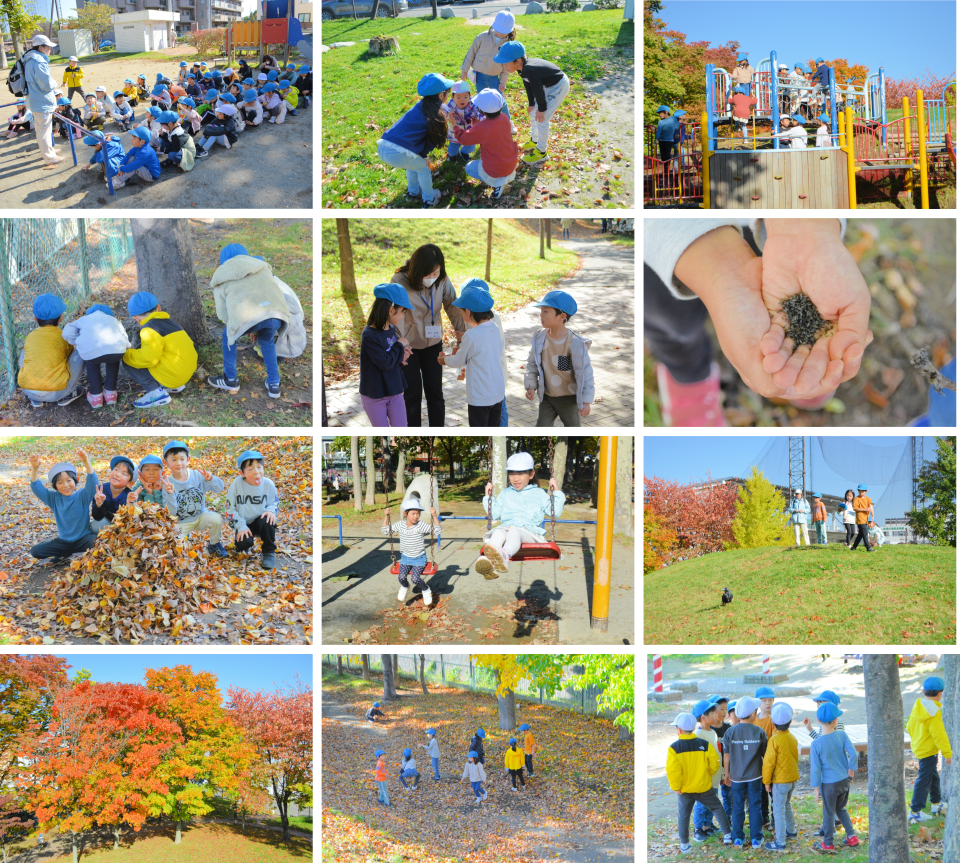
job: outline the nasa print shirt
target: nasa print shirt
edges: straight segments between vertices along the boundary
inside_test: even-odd
[[[224,482],[214,475],[209,482],[204,480],[202,473],[197,470],[188,470],[188,477],[184,482],[171,477],[169,479],[175,491],[171,494],[163,490],[163,501],[171,515],[175,516],[179,522],[191,522],[197,519],[206,509],[206,492],[220,492],[224,490]]]
[[[251,522],[268,511],[278,516],[278,494],[274,483],[268,478],[264,476],[259,486],[250,485],[241,477],[237,477],[231,484],[227,494],[227,515],[232,527],[239,532],[246,529]]]
[[[697,300],[697,295],[673,275],[677,263],[686,250],[698,238],[718,228],[726,226],[733,227],[745,236],[750,236],[762,250],[767,238],[764,219],[734,216],[726,216],[721,218],[697,219],[651,219],[649,225],[644,225],[644,264],[654,271],[675,298],[682,300]],[[845,234],[846,220],[840,218],[841,240]]]

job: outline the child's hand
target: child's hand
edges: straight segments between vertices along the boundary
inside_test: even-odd
[[[248,528],[244,528],[243,530],[236,532],[235,537],[235,541],[239,541],[248,538],[252,538],[252,531]]]
[[[558,490],[558,485],[554,477],[551,477],[549,480],[548,487],[551,492],[554,492]]]
[[[174,488],[168,477],[166,468],[164,468],[161,473],[161,477],[160,479],[164,489],[168,494],[174,494]]]
[[[74,451],[77,458],[83,462],[88,471],[90,470],[90,464],[88,455],[86,451],[82,448],[78,448]]]
[[[766,783],[765,788],[768,793],[772,793],[772,786],[771,784],[767,784]]]
[[[127,500],[128,503],[136,503],[137,500],[142,490],[142,486],[139,488],[137,488],[128,493]]]
[[[506,85],[502,83],[498,85],[498,88],[501,93],[504,93]]]
[[[434,519],[438,519],[438,514],[436,509],[435,508],[431,506],[429,510]]]
[[[855,778],[856,771],[854,770],[848,770],[848,776],[851,780]],[[768,791],[770,790],[769,788]]]
[[[276,524],[276,515],[271,511],[266,511],[263,516],[264,520],[267,524],[274,525]]]
[[[32,468],[35,469],[39,468],[40,462],[40,455],[34,454],[29,456],[29,462]]]
[[[814,790],[815,794],[815,798],[818,803],[820,802],[821,796],[820,789],[818,785]]]
[[[442,366],[446,366],[445,360],[445,356],[442,352],[438,354],[437,359],[438,363]]]
[[[528,400],[534,400],[535,395],[537,390],[530,388],[526,390],[526,396]]]
[[[810,730],[812,726],[811,721],[808,717],[804,717],[803,722],[804,725],[807,730]]]
[[[578,412],[580,416],[585,417],[589,415],[591,408],[589,404],[588,404],[581,408]]]
[[[93,166],[89,163],[81,167],[81,170],[86,171],[90,170]]]
[[[873,338],[868,328],[871,299],[868,288],[853,258],[843,245],[836,220],[799,220],[781,219],[766,221],[768,236],[762,260],[762,296],[772,321],[769,333],[761,341],[764,369],[772,374],[775,385],[803,395],[830,381],[830,388],[857,375],[864,350]],[[807,294],[825,319],[834,323],[833,333],[820,338],[812,348],[805,346],[793,351],[793,340],[784,335],[786,319],[781,307],[782,300],[800,292]]]
[[[727,787],[731,787],[732,785],[732,781],[731,777],[727,774],[724,778],[724,783]]]
[[[199,470],[204,480],[208,482],[213,479],[212,473],[202,467],[198,467],[198,471]]]
[[[97,506],[101,506],[105,501],[106,497],[103,491],[103,487],[102,483],[97,486],[94,497],[94,501]]]
[[[491,496],[493,492],[493,485],[491,482],[487,482],[485,486],[485,495]]]

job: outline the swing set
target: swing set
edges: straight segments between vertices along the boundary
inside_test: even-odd
[[[433,534],[433,514],[430,512],[430,525],[431,529],[428,542],[430,560],[425,564],[422,575],[427,576],[434,575],[439,571],[435,560]],[[430,488],[429,495],[429,508],[433,506],[434,494],[434,477],[432,468],[434,436],[428,437],[428,471]],[[390,525],[389,536],[391,563],[390,571],[391,575],[399,575],[400,562],[396,558],[392,525]],[[389,503],[386,462],[386,447],[381,447],[381,468],[384,479],[385,498]],[[403,513],[401,508],[401,518]],[[439,535],[437,540],[439,544]]]

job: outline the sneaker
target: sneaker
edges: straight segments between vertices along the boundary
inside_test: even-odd
[[[857,847],[861,844],[857,836],[851,836],[846,838],[843,844],[846,847]]]
[[[492,563],[497,573],[504,573],[508,572],[508,568],[505,557],[498,548],[490,544],[485,544],[482,549],[482,555]]]
[[[908,820],[912,823],[916,823],[933,820],[931,815],[929,815],[922,811],[917,812],[911,812]]]
[[[99,394],[95,395],[88,392],[87,397],[88,402],[94,410],[101,408],[104,404],[104,394]]]
[[[723,837],[723,844],[728,845],[732,845],[734,841],[732,833],[730,834],[725,834]]]
[[[264,552],[261,557],[261,561],[260,565],[262,570],[269,571],[276,568],[276,557],[275,552]]]
[[[520,158],[525,163],[531,165],[540,163],[548,159],[548,153],[541,151],[537,148],[533,148]]]
[[[185,384],[178,387],[172,387],[174,388],[166,387],[167,392],[173,394],[179,393],[185,390],[186,386]]]
[[[771,841],[773,842],[768,842],[763,845],[764,849],[772,851],[783,851],[787,848],[786,844],[779,844],[775,841]]]
[[[947,803],[943,803],[935,804],[931,805],[930,811],[932,815],[941,815],[945,816],[947,811]]]
[[[660,401],[661,414],[665,425],[675,427],[702,426],[723,428],[726,424],[721,405],[720,376],[718,365],[712,363],[709,377],[703,381],[690,384],[681,384],[675,380],[664,365],[658,364],[656,369]]]
[[[232,394],[237,394],[239,391],[239,379],[229,379],[222,375],[208,377],[208,384],[216,388],[224,390]]]
[[[267,391],[269,397],[273,399],[279,398],[281,393],[281,386],[279,383],[273,384],[265,381],[265,387]]]
[[[501,198],[505,187],[505,183],[504,185],[497,186],[493,188],[492,198],[497,199]]]
[[[707,833],[701,829],[695,830],[695,832],[693,837],[694,841],[700,843],[705,842],[709,838]]]
[[[406,193],[406,198],[411,201],[415,201],[420,202],[422,201],[422,197],[419,192],[413,193],[408,190]]]
[[[482,575],[485,579],[490,580],[498,578],[498,574],[495,572],[494,565],[485,557],[482,556],[475,562],[474,567],[477,572]]]
[[[743,840],[738,838],[733,841],[734,848],[735,847],[740,849],[743,845]]]
[[[405,602],[408,592],[408,587],[401,586],[398,591],[397,600],[400,602]]]
[[[816,831],[815,835],[819,837],[824,837],[825,833],[822,827]]]
[[[821,842],[817,842],[812,846],[812,850],[819,853],[834,853],[836,850],[835,846],[831,845],[826,845]]]
[[[692,850],[692,846],[688,843],[680,843],[680,849],[681,853],[690,853]]]
[[[287,113],[289,113],[293,116],[297,116],[297,109],[292,109]]]
[[[422,592],[421,596],[424,606],[431,606],[433,598],[432,593],[428,588]]]
[[[533,149],[538,145],[532,140],[525,142],[520,149],[524,152],[527,152]]]
[[[84,390],[80,387],[76,387],[76,388],[57,401],[58,406],[66,406],[83,396]]]
[[[789,839],[796,839],[799,834],[796,832],[790,833],[792,832],[787,831],[786,834],[786,838]]]
[[[510,793],[516,793],[518,792],[518,788],[514,787],[511,787],[510,791],[512,792]]]
[[[432,208],[441,200],[439,195],[433,199],[429,201],[424,200],[422,206],[424,209],[428,208]]]
[[[207,549],[208,553],[215,556],[223,558],[229,557],[229,553],[222,544],[222,542],[208,544]]]
[[[209,157],[210,151],[201,146],[196,148],[195,158],[198,159]],[[273,120],[269,121],[273,123]]]
[[[755,849],[761,849],[763,844],[761,840],[753,840],[752,843],[752,848]]]
[[[104,398],[104,403],[108,406],[113,405],[117,403],[117,392],[115,391],[104,390],[103,394]]]
[[[28,401],[33,408],[41,408],[44,406],[44,402],[28,397]]]
[[[143,409],[162,406],[171,403],[172,399],[165,389],[161,387],[143,395],[142,397],[134,401],[134,408]]]

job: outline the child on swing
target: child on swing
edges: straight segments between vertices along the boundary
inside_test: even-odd
[[[549,484],[550,494],[531,482],[535,474],[533,457],[528,452],[518,452],[507,459],[507,472],[509,485],[492,501],[493,484],[488,481],[482,503],[485,511],[489,511],[493,520],[500,520],[500,525],[484,535],[482,553],[474,565],[474,569],[488,580],[508,571],[508,563],[524,543],[541,543],[546,533],[540,525],[550,513],[550,495],[554,496],[554,517],[561,516],[565,500],[564,492],[558,490],[556,480],[551,478]]]
[[[405,602],[409,588],[408,575],[421,590],[424,606],[432,605],[432,593],[422,578],[422,574],[427,561],[423,537],[431,533],[431,525],[420,521],[420,512],[424,509],[417,498],[409,498],[401,504],[403,516],[402,520],[390,525],[390,509],[386,507],[381,532],[385,537],[395,533],[400,537],[401,553],[398,576],[400,587],[397,598],[399,602]],[[440,531],[438,515],[436,509],[431,506],[430,511],[433,521],[432,534],[439,537]]]

